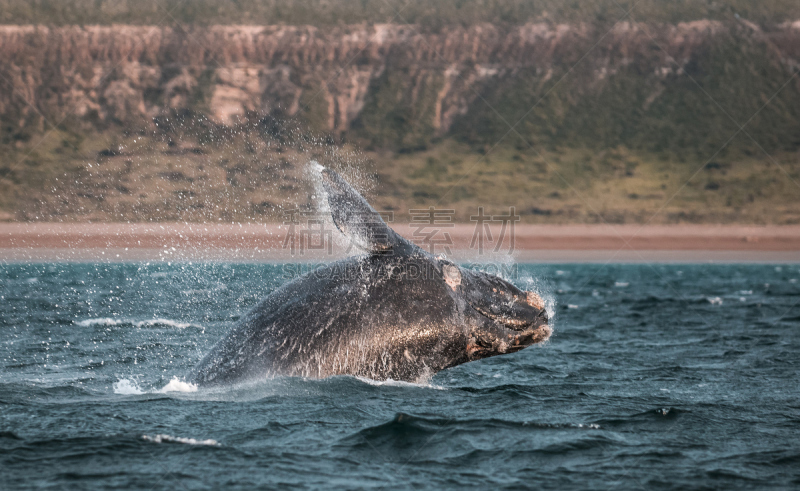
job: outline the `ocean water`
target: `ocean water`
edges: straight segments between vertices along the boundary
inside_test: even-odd
[[[529,288],[531,283],[555,304],[554,336],[544,345],[446,370],[424,384],[381,382],[348,377],[314,380],[282,378],[207,392],[182,382],[180,377],[225,333],[231,323],[284,281],[281,264],[159,263],[116,264],[2,264],[0,272],[0,488],[104,489],[117,488],[171,489],[340,488],[670,488],[798,488],[800,476],[800,265],[519,265],[517,284]]]

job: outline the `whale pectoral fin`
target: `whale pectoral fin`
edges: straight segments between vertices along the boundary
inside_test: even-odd
[[[416,247],[391,229],[384,221],[380,214],[370,206],[368,202],[337,173],[312,161],[322,176],[323,187],[326,194],[333,221],[337,228],[351,240],[353,244],[361,249],[374,254],[395,253],[393,254],[409,253]]]

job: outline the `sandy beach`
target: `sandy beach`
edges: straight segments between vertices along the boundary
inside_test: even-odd
[[[800,226],[738,226],[694,225],[659,226],[619,225],[518,225],[514,228],[513,250],[510,226],[503,236],[500,226],[493,226],[489,231],[477,232],[474,224],[456,224],[451,227],[430,227],[420,230],[407,224],[393,224],[394,229],[409,239],[437,230],[435,253],[450,249],[449,256],[464,261],[484,261],[501,260],[510,254],[518,261],[539,262],[800,262]],[[336,240],[337,232],[329,229],[318,230],[297,226],[293,232],[289,226],[276,224],[207,224],[173,223],[130,224],[110,223],[0,223],[0,261],[124,261],[161,260],[319,261],[341,257],[347,253],[346,245]],[[480,234],[484,240],[483,252],[479,250]],[[292,231],[295,239],[294,252],[291,246]],[[496,245],[502,234],[503,240],[495,253]]]

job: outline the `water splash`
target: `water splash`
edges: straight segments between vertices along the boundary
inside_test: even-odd
[[[115,394],[124,395],[162,394],[173,392],[189,393],[197,392],[198,387],[194,384],[183,381],[176,376],[174,376],[165,386],[160,389],[143,390],[135,380],[124,378],[120,379],[113,384],[113,390]]]
[[[197,385],[184,381],[180,379],[176,376],[174,376],[167,385],[158,391],[159,393],[178,392],[186,392],[184,393],[196,392],[198,389]]]
[[[145,391],[141,390],[137,383],[132,380],[123,378],[113,384],[113,389],[115,394],[126,395],[140,395],[145,394]]]

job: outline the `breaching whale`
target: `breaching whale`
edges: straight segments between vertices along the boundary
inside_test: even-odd
[[[552,332],[542,300],[536,293],[523,291],[499,277],[463,268],[443,258],[435,257],[394,232],[360,194],[334,171],[315,164],[322,177],[322,184],[334,225],[365,253],[331,263],[288,282],[271,293],[236,324],[188,374],[187,380],[202,386],[229,384],[280,375],[316,378],[346,374],[381,380],[417,381],[441,370],[474,360],[514,352],[547,339]]]

